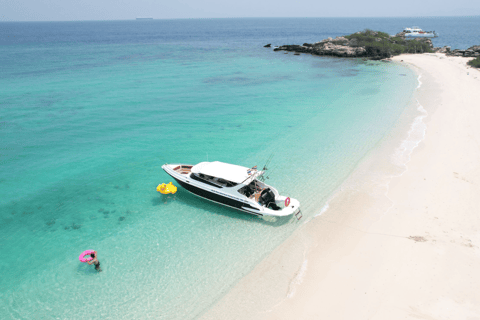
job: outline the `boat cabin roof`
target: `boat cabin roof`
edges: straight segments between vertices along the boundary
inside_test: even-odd
[[[406,31],[413,32],[417,32],[424,31],[421,28],[417,27],[411,27],[413,28],[406,27],[408,28],[404,28],[404,32],[408,32]]]
[[[258,171],[255,169],[245,167],[237,165],[230,164],[217,161],[212,162],[202,162],[192,167],[191,172],[197,174],[202,174],[211,176],[223,179],[229,181],[237,183],[246,183],[247,178],[257,177],[263,174],[263,171]]]

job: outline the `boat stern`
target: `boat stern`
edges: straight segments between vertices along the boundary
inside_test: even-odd
[[[276,202],[277,206],[281,208],[280,210],[273,210],[269,209],[265,210],[264,215],[280,217],[291,216],[289,215],[294,215],[299,219],[298,215],[300,212],[300,203],[297,199],[291,198],[284,196],[277,196],[275,199],[275,204]]]

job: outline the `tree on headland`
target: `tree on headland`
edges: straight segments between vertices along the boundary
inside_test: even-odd
[[[404,53],[416,53],[433,52],[431,46],[431,41],[426,39],[407,40],[403,37],[397,36],[391,36],[385,32],[375,31],[368,29],[344,37],[350,40],[356,40],[354,46],[365,47],[368,57],[375,57],[386,58]]]

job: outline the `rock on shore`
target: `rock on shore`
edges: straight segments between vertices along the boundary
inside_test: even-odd
[[[338,37],[334,39],[329,38],[313,44],[307,43],[302,44],[304,45],[285,45],[275,48],[274,51],[291,51],[301,53],[308,53],[316,55],[327,55],[341,57],[362,57],[366,56],[366,49],[363,47],[354,47],[350,41],[344,37]]]
[[[452,56],[473,57],[480,57],[480,45],[476,45],[471,47],[466,50],[462,50],[458,49],[451,50],[451,47],[447,46],[446,46],[439,48],[434,48],[434,51],[437,52],[444,53],[448,56]]]

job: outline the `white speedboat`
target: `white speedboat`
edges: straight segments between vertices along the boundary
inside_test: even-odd
[[[176,180],[180,185],[188,191],[198,196],[211,201],[258,216],[270,216],[277,217],[288,216],[293,214],[299,219],[301,218],[300,205],[299,201],[295,199],[280,195],[278,191],[273,187],[265,184],[262,178],[264,171],[257,170],[256,167],[251,168],[215,161],[213,162],[202,162],[195,165],[183,164],[166,164],[162,166],[162,169]]]
[[[423,31],[421,28],[417,27],[413,27],[411,28],[406,28],[402,31],[405,33],[405,37],[408,38],[434,38],[438,37],[438,34],[434,31]]]

